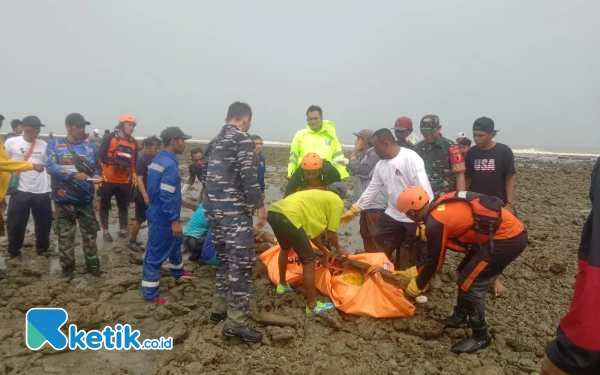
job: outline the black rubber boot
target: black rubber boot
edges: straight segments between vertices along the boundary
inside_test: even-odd
[[[466,338],[452,346],[451,351],[457,354],[466,353],[473,353],[490,345],[492,340],[488,333],[487,326],[485,319],[485,311],[484,302],[482,297],[478,297],[469,293],[464,293],[460,298],[460,303],[466,311],[469,318],[473,333],[471,337]]]
[[[226,324],[224,327],[222,332],[225,337],[239,337],[243,340],[247,342],[258,342],[262,340],[263,335],[252,327],[248,325],[241,327],[231,327]]]
[[[212,312],[209,318],[209,322],[213,324],[217,324],[227,318],[227,313],[216,313]]]
[[[459,342],[453,345],[451,349],[453,353],[460,354],[465,353],[470,354],[487,347],[491,345],[492,340],[488,333],[487,325],[482,326],[484,327],[473,328],[473,333],[471,337],[466,338]]]
[[[449,328],[464,329],[468,327],[467,315],[465,311],[457,306],[455,307],[452,315],[446,318],[442,319],[436,319],[437,323],[444,325],[444,328]]]

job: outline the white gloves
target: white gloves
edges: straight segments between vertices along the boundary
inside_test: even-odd
[[[341,164],[345,166],[349,163],[349,160],[346,158],[342,158],[344,157],[340,158],[333,159],[332,164],[333,165]]]
[[[190,187],[192,185],[186,184],[184,184],[181,190],[181,193],[182,195],[185,194]]]

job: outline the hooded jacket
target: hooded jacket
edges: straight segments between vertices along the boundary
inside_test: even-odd
[[[332,163],[333,159],[340,158],[344,156],[341,145],[336,136],[335,126],[332,121],[324,120],[322,127],[318,132],[314,132],[307,123],[305,129],[298,131],[294,137],[291,145],[287,176],[291,177],[296,170],[300,167],[302,159],[306,154],[312,152],[317,153],[322,159]],[[342,179],[347,178],[349,175],[344,165],[339,164],[334,167],[338,170]]]

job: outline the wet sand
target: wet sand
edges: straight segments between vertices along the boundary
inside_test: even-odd
[[[546,342],[553,337],[557,323],[568,308],[577,269],[577,248],[582,226],[590,209],[588,190],[593,157],[561,159],[545,156],[528,156],[517,158],[518,169],[516,206],[529,231],[529,246],[521,256],[505,270],[502,279],[509,291],[501,298],[486,296],[487,317],[494,341],[491,347],[472,355],[455,356],[448,348],[465,334],[463,330],[444,330],[431,319],[450,314],[456,298],[454,284],[460,255],[449,253],[440,276],[442,287],[428,291],[429,302],[417,307],[415,318],[375,320],[328,311],[318,318],[307,318],[303,313],[304,298],[302,294],[277,296],[260,261],[255,267],[251,306],[252,323],[266,335],[261,343],[245,344],[237,339],[225,341],[221,338],[222,323],[215,326],[208,322],[214,285],[215,269],[185,261],[185,268],[199,276],[196,280],[175,282],[165,266],[161,274],[161,295],[170,302],[165,307],[144,303],[140,289],[141,277],[140,254],[130,252],[121,238],[110,245],[98,240],[103,275],[97,279],[85,273],[79,233],[76,238],[77,269],[73,281],[61,279],[57,252],[47,259],[36,256],[33,233],[27,233],[22,261],[7,260],[6,238],[0,238],[0,267],[9,278],[0,281],[0,374],[185,374],[190,373],[283,374],[530,374],[538,371]],[[25,314],[30,307],[64,307],[69,313],[69,324],[77,324],[79,329],[101,329],[107,325],[128,323],[141,332],[143,338],[173,337],[176,344],[172,351],[65,351],[58,353],[47,346],[39,352],[30,351],[25,344]],[[270,147],[263,151],[267,161],[267,203],[280,199],[284,188],[287,148]],[[362,249],[356,218],[349,227],[340,229],[341,241],[351,251]],[[187,222],[198,202],[197,182],[184,197],[182,221]],[[278,327],[275,322],[256,323],[263,312],[273,312],[292,319],[294,327]],[[118,221],[115,208],[111,213],[111,231],[116,240]],[[187,179],[188,154],[182,158],[182,178]],[[148,230],[144,226],[139,238],[145,242]]]

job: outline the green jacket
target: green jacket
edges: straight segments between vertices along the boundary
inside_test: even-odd
[[[290,150],[290,155],[287,175],[291,177],[295,170],[299,168],[303,157],[308,153],[312,152],[316,153],[325,160],[331,162],[336,158],[344,157],[341,145],[336,136],[335,126],[333,122],[324,120],[323,125],[320,131],[314,132],[307,123],[306,128],[297,132],[293,139]],[[340,164],[334,166],[340,174],[341,179],[347,178],[349,175],[344,165]]]

